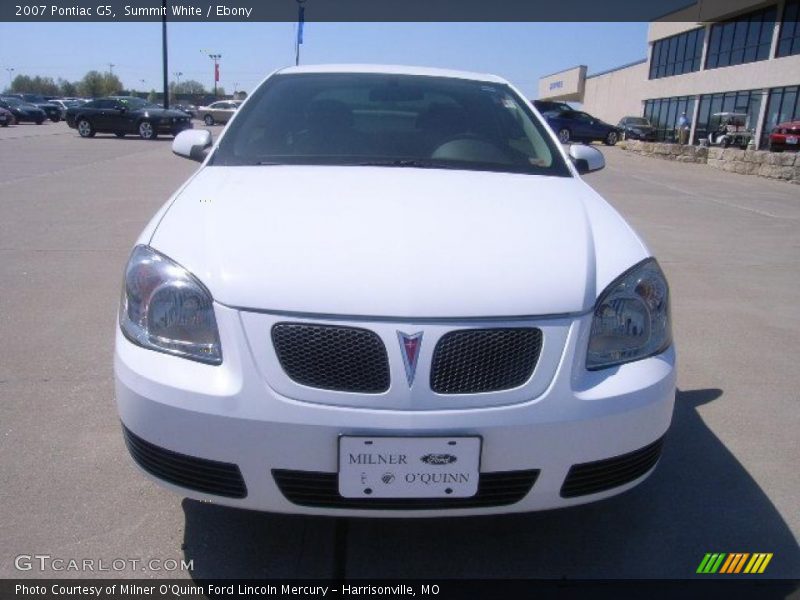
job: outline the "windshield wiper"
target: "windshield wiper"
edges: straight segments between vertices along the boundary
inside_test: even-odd
[[[420,159],[389,159],[385,160],[373,160],[355,163],[359,166],[378,166],[399,167],[422,168],[460,169],[465,168],[462,166],[453,165],[449,163],[432,160]]]

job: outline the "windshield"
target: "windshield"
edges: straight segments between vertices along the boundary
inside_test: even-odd
[[[26,103],[19,99],[14,97],[3,97],[2,100],[6,103],[11,106],[18,106],[22,105]]]
[[[215,165],[301,164],[306,165],[364,165],[469,169],[570,176],[569,171],[543,127],[508,86],[452,78],[384,74],[320,73],[278,75],[269,79],[240,110],[209,163]]]
[[[627,120],[627,124],[630,125],[647,126],[651,126],[650,122],[645,118],[635,118],[629,117]]]

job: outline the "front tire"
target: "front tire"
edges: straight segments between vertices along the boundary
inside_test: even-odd
[[[215,123],[213,116],[209,114],[206,114],[204,118],[204,123],[208,126],[213,126]]]
[[[730,143],[730,141],[727,137],[723,137],[723,138],[719,140],[719,143],[720,147],[725,148],[729,147]]]
[[[617,143],[618,139],[618,135],[617,133],[612,131],[613,132],[609,132],[604,141],[604,144],[608,146],[613,146]]]
[[[57,117],[51,117],[50,121],[57,123],[61,120],[59,116],[55,116]]]
[[[571,138],[571,134],[570,130],[566,128],[563,128],[558,131],[558,138],[561,143],[564,144],[568,144]]]
[[[80,119],[77,123],[77,129],[80,136],[86,138],[94,137],[95,131],[93,127],[90,122],[86,119]]]
[[[157,138],[157,133],[155,128],[152,122],[146,120],[139,123],[138,130],[139,136],[144,140],[153,140]]]
[[[36,125],[42,125],[42,124],[44,120],[45,119],[35,120]]]

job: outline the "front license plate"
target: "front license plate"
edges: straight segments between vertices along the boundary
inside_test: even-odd
[[[789,144],[793,144],[793,145],[798,143],[798,137],[794,136],[789,136],[787,137],[786,138],[786,143]]]
[[[375,437],[343,436],[339,439],[339,465],[338,482],[340,496],[348,498],[402,498],[471,497],[477,493],[479,475],[481,444],[481,437]]]

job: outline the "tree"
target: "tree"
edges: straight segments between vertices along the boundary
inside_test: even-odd
[[[203,84],[195,80],[186,80],[180,82],[174,83],[174,87],[172,89],[173,93],[177,95],[203,95],[207,94],[207,91]]]
[[[88,72],[78,84],[78,90],[82,96],[93,97],[105,96],[117,94],[123,87],[122,83],[117,76],[111,73],[101,73],[95,70]]]
[[[158,96],[155,90],[156,89],[151,89],[151,90],[147,98],[148,102],[155,103],[158,101]]]
[[[59,86],[49,77],[36,76],[32,77],[20,74],[16,76],[13,80],[10,88],[12,93],[29,93],[43,95],[58,95],[59,91]]]
[[[74,97],[78,95],[78,85],[62,78],[58,78],[59,95],[67,97]]]

